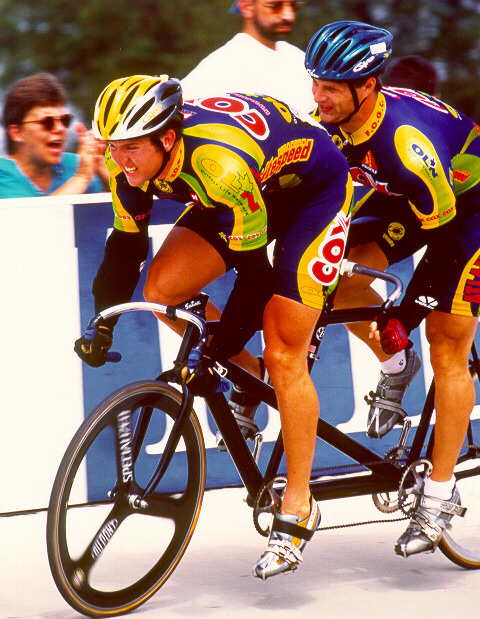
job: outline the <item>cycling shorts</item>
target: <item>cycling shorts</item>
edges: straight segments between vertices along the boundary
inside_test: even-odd
[[[302,183],[299,187],[273,192],[265,196],[268,216],[268,243],[275,241],[273,264],[273,293],[321,310],[324,305],[326,296],[334,290],[339,280],[340,265],[344,255],[350,219],[351,199],[351,186],[337,190],[344,192],[341,199],[332,199],[332,192],[325,192],[324,188],[313,184]],[[241,252],[231,250],[226,243],[220,210],[194,206],[185,211],[175,225],[188,228],[199,234],[217,250],[225,262],[227,269],[236,268]],[[334,205],[344,204],[341,211]]]
[[[412,255],[426,246],[425,257],[434,253],[435,271],[431,278],[438,278],[438,289],[443,291],[437,296],[438,304],[435,309],[449,314],[480,317],[480,208],[470,200],[468,193],[457,197],[457,208],[456,223],[449,237],[431,234],[435,231],[422,230],[419,222],[406,199],[402,197],[387,196],[373,190],[355,204],[348,248],[374,241],[380,246],[390,264],[394,264]],[[444,273],[449,272],[449,278],[453,267],[454,272],[447,292],[444,292]],[[435,288],[435,281],[431,282],[433,296]]]

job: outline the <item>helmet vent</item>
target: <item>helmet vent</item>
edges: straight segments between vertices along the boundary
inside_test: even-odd
[[[163,124],[164,120],[174,111],[174,106],[170,106],[170,107],[164,110],[157,116],[147,123],[146,122],[145,128],[147,131],[156,127]]]
[[[326,64],[326,69],[331,69],[332,67],[339,68],[342,66],[342,60],[344,55],[347,51],[350,45],[350,41],[347,40],[342,43],[335,52],[332,56],[331,60]]]
[[[121,107],[120,110],[120,114],[123,114],[129,105],[132,99],[135,95],[138,89],[138,87],[133,89],[132,89],[123,102]]]
[[[165,89],[162,93],[162,100],[166,100],[169,97],[178,93],[180,88],[181,87],[177,84],[172,84],[171,86]]]
[[[107,120],[116,95],[117,94],[113,91],[107,102],[105,106],[104,115],[104,120],[102,124],[105,126],[107,124]]]
[[[132,117],[128,122],[127,129],[130,129],[134,125],[145,115],[155,102],[155,98],[151,98],[141,106],[141,107]]]
[[[114,132],[115,132],[119,124],[118,120],[113,126],[110,131],[110,135],[114,136]]]

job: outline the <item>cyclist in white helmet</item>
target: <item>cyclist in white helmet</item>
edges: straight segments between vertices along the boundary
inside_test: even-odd
[[[234,267],[238,276],[220,320],[220,332],[209,345],[217,358],[232,358],[260,376],[259,362],[242,349],[255,330],[263,327],[266,346],[263,356],[278,398],[289,480],[278,512],[275,517],[267,550],[255,566],[254,574],[262,579],[297,568],[302,559],[301,553],[320,522],[320,514],[309,488],[319,410],[318,397],[307,368],[307,353],[313,331],[327,296],[336,288],[349,225],[353,190],[347,162],[321,127],[309,117],[300,118],[285,104],[271,97],[237,93],[201,98],[183,104],[180,82],[164,77],[135,76],[114,81],[101,93],[95,109],[94,128],[97,135],[108,142],[107,157],[115,217],[114,231],[107,241],[105,257],[93,284],[96,310],[129,300],[138,281],[140,267],[148,252],[148,223],[156,195],[155,209],[164,206],[167,196],[188,205],[149,266],[144,294],[148,300],[174,306],[198,294],[204,287]],[[74,347],[81,358],[92,365],[102,365],[112,341],[112,321],[101,328],[91,345],[81,337]],[[193,392],[202,393],[216,387],[218,380],[206,351],[189,384]],[[273,268],[269,264],[265,247],[270,239],[276,240]],[[218,318],[221,314],[212,304],[207,309],[207,318]],[[172,326],[180,332],[182,325],[176,322]]]

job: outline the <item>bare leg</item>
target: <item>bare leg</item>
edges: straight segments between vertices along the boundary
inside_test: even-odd
[[[433,470],[430,478],[435,481],[447,481],[451,479],[456,461],[464,440],[469,420],[475,401],[474,387],[468,368],[468,356],[478,322],[478,318],[454,315],[433,311],[426,319],[426,332],[430,347],[430,357],[435,379],[435,407],[436,411],[435,440],[433,455]]]
[[[350,276],[344,275],[341,279],[337,289],[334,304],[336,308],[342,308],[380,305],[383,301],[382,297],[371,287],[372,278],[358,275]],[[389,266],[384,254],[376,243],[372,242],[364,245],[360,245],[352,249],[349,254],[348,259],[368,267],[383,271]],[[369,321],[344,325],[349,331],[368,345],[380,362],[385,360],[392,356],[383,352],[376,342],[369,338]]]
[[[419,553],[433,551],[441,538],[452,517],[443,507],[442,501],[449,500],[458,505],[460,501],[458,490],[452,488],[450,482],[458,456],[464,440],[469,419],[475,400],[474,386],[468,368],[468,354],[475,332],[478,319],[474,317],[451,315],[434,310],[427,318],[427,337],[429,341],[431,361],[435,380],[435,406],[436,412],[434,449],[432,454],[433,470],[425,482],[424,490],[414,510],[408,528],[397,541],[394,548],[396,553],[405,557]],[[439,499],[438,504],[432,503],[432,496]],[[425,523],[434,521],[435,527],[429,524],[425,527]],[[430,504],[425,497],[429,497]]]
[[[165,240],[149,267],[144,292],[145,300],[170,305],[175,305],[191,298],[200,293],[202,289],[223,275],[226,271],[225,263],[215,248],[202,237],[190,229],[178,227],[174,227]],[[245,350],[232,359],[238,364],[254,374],[259,375],[259,364],[257,359]],[[184,321],[171,322],[162,314],[156,314],[158,319],[164,323],[178,334],[182,336],[185,326]],[[218,320],[222,313],[210,300],[207,306],[207,320]]]
[[[316,430],[319,413],[319,404],[317,394],[307,369],[307,355],[309,343],[320,312],[290,299],[274,295],[267,305],[264,316],[264,333],[266,345],[264,357],[271,379],[277,394],[288,473],[288,481],[282,503],[282,513],[298,515],[302,520],[310,514],[310,494],[309,483],[316,441]]]

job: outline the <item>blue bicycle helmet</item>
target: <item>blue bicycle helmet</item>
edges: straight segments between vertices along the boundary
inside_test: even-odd
[[[384,71],[392,53],[392,34],[388,31],[365,23],[352,21],[339,21],[327,25],[317,31],[308,44],[305,56],[305,67],[311,76],[318,79],[332,81],[346,81],[378,75]]]

